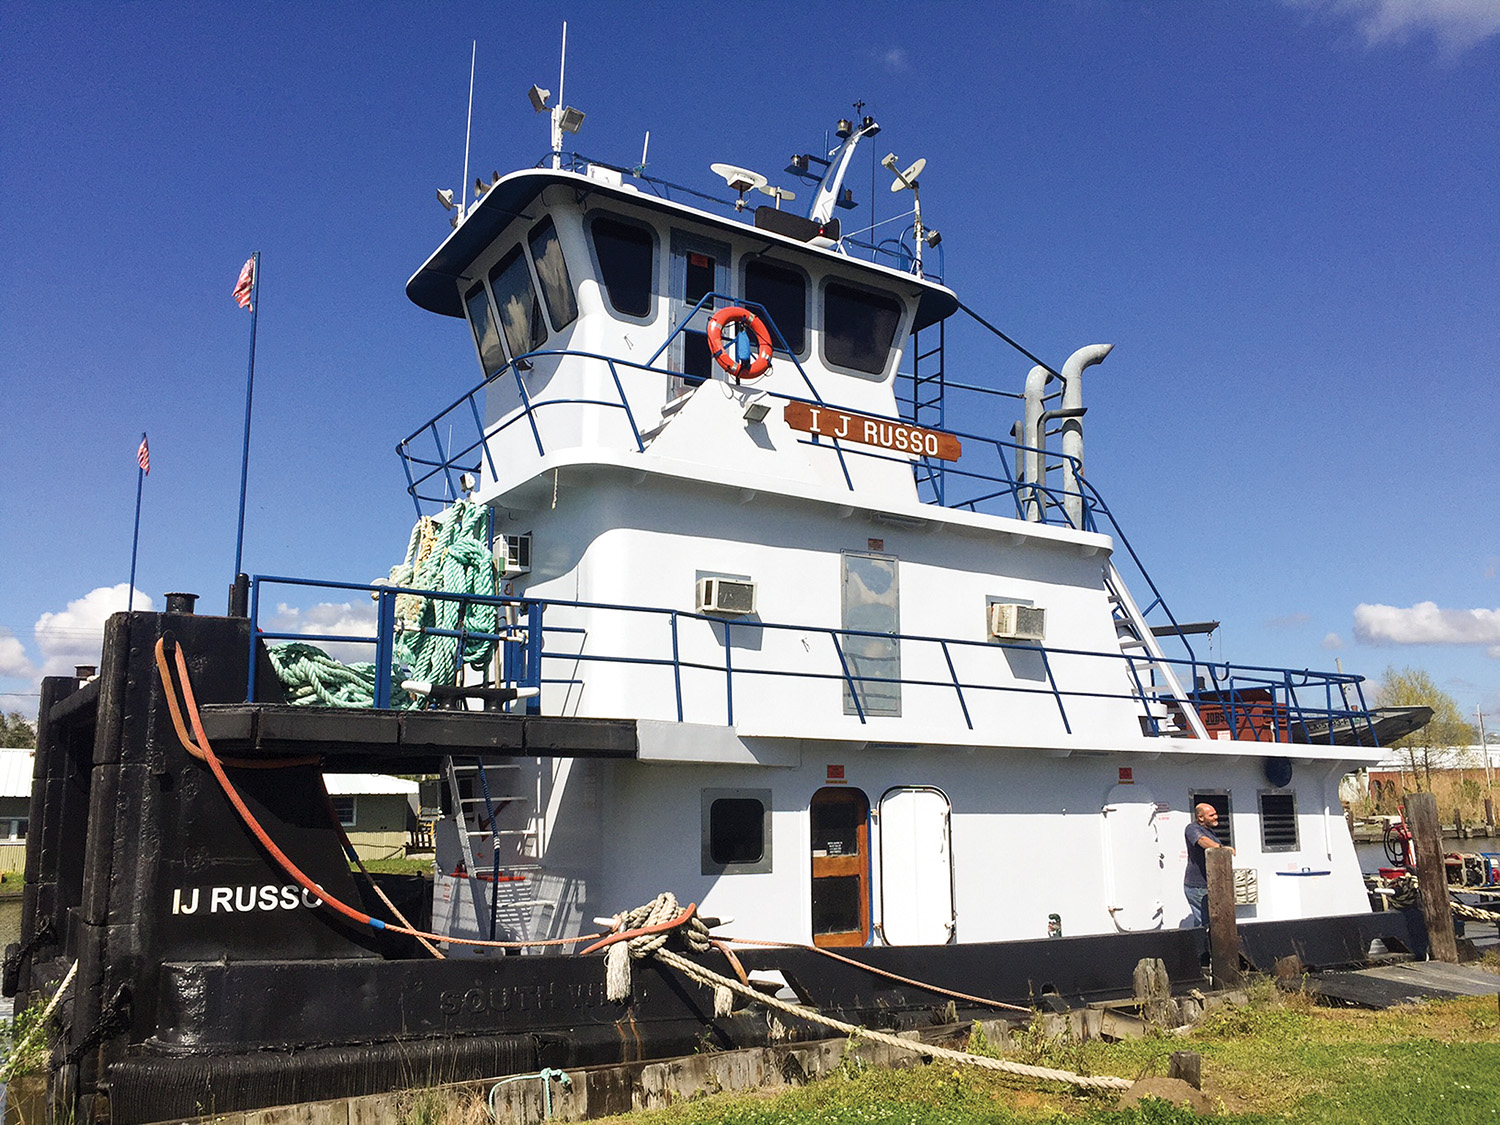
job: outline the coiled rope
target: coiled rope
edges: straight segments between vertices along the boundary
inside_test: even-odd
[[[432,593],[401,593],[395,597],[396,642],[390,697],[379,706],[410,710],[422,702],[398,686],[404,678],[451,686],[457,682],[460,663],[482,669],[493,655],[496,641],[465,636],[460,662],[458,633],[495,634],[499,618],[496,605],[466,602],[465,595],[493,597],[499,593],[494,557],[487,544],[487,514],[466,498],[456,503],[441,519],[421,517],[413,527],[404,561],[390,570],[391,583]],[[312,643],[291,641],[266,646],[270,661],[293,706],[369,707],[373,705],[377,669],[372,662],[343,663]]]

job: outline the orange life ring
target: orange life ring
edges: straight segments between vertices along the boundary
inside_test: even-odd
[[[768,369],[772,355],[772,343],[769,331],[760,319],[743,307],[734,306],[721,309],[712,315],[707,324],[707,338],[712,357],[726,373],[743,380],[756,378]],[[738,323],[742,339],[746,332],[753,334],[755,347],[754,353],[742,360],[723,347],[721,330],[730,323]],[[732,352],[744,354],[736,339]]]

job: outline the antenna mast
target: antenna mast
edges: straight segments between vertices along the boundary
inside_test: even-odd
[[[557,100],[551,114],[553,160],[552,165],[555,170],[562,167],[561,155],[563,130],[562,125],[562,118],[564,111],[564,86],[566,55],[567,23],[565,20],[562,26],[562,43]]]
[[[466,212],[467,186],[469,168],[470,146],[472,127],[472,111],[475,73],[475,61],[477,57],[477,39],[471,42],[471,70],[468,101],[468,114],[466,126],[465,152],[459,215],[460,221]]]

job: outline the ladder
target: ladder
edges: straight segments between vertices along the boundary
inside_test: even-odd
[[[446,756],[443,761],[443,773],[449,790],[451,815],[456,828],[459,853],[479,936],[487,940],[526,940],[530,935],[533,908],[544,904],[536,895],[536,876],[541,870],[540,862],[501,862],[501,847],[507,843],[523,843],[527,838],[538,839],[534,853],[540,855],[539,829],[535,822],[532,796],[520,793],[520,765]],[[526,827],[499,828],[500,813],[515,802],[524,805]],[[489,863],[477,856],[475,842],[489,841]]]
[[[1179,733],[1205,740],[1209,738],[1196,709],[1112,560],[1104,573],[1104,581],[1112,611],[1121,652],[1126,658],[1134,693],[1144,706],[1143,732],[1155,735]]]
[[[911,421],[916,425],[940,430],[944,428],[946,387],[944,366],[945,344],[945,321],[938,321],[936,325],[911,335],[912,381]],[[936,503],[941,506],[944,502],[945,473],[943,463],[933,465],[924,459],[913,463],[919,489],[924,484],[931,487]],[[935,331],[937,343],[922,350]]]

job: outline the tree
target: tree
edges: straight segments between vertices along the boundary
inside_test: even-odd
[[[1391,666],[1383,673],[1379,690],[1376,694],[1376,707],[1428,706],[1433,709],[1433,717],[1423,728],[1394,741],[1390,746],[1403,754],[1416,779],[1418,787],[1431,790],[1431,770],[1441,768],[1455,758],[1457,748],[1470,746],[1477,741],[1477,728],[1463,719],[1455,699],[1438,687],[1427,672],[1409,667],[1398,670]]]
[[[11,711],[8,715],[0,712],[0,748],[34,748],[36,744],[36,734],[34,728],[24,718],[20,712]]]

